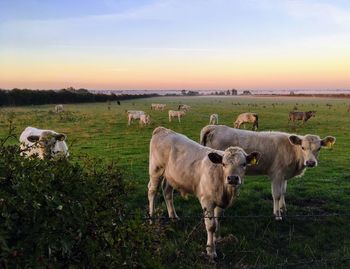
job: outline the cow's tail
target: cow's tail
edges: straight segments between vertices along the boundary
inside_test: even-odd
[[[258,120],[259,122],[258,114],[254,114],[255,120],[255,125],[257,130],[258,128],[258,123],[259,125]]]
[[[210,135],[212,131],[215,127],[215,125],[209,125],[205,126],[201,131],[200,134],[200,143],[201,145],[206,146],[210,138]]]

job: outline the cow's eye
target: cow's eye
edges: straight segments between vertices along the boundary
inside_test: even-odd
[[[241,167],[245,168],[246,167],[246,163],[243,163],[242,162]]]
[[[302,147],[302,150],[305,150],[305,147]]]

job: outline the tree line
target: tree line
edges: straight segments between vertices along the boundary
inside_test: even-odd
[[[0,106],[17,106],[34,105],[51,104],[60,103],[64,104],[69,103],[81,103],[96,102],[119,101],[131,99],[154,97],[158,94],[139,94],[135,95],[131,94],[124,94],[120,95],[110,94],[98,94],[92,93],[85,89],[75,89],[71,87],[66,89],[56,90],[41,90],[21,89],[15,88],[11,90],[6,90],[0,89]]]

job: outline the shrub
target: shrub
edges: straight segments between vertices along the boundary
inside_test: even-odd
[[[127,215],[128,211],[125,202],[128,198],[128,193],[130,189],[125,182],[122,175],[113,163],[107,165],[95,160],[86,160],[82,163],[73,163],[66,160],[52,161],[47,161],[35,159],[26,159],[19,156],[18,146],[4,146],[0,139],[0,268],[56,268],[61,267],[68,268],[114,268],[122,266],[129,267],[155,267],[161,256],[159,243],[166,230],[166,226],[150,225],[143,220],[140,212],[131,217]]]

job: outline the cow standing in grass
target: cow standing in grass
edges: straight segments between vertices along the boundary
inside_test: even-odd
[[[163,111],[166,106],[166,104],[151,104],[151,110],[159,110]]]
[[[300,111],[291,111],[293,112],[289,112],[289,123],[290,121],[294,122],[300,120],[304,123],[303,124],[308,121],[311,117],[315,117],[316,113],[316,111],[298,112]]]
[[[141,126],[145,125],[149,125],[151,120],[150,117],[150,115],[148,114],[144,114],[140,115],[140,124]]]
[[[65,143],[66,135],[56,132],[52,130],[47,130],[39,129],[32,127],[27,127],[21,134],[19,139],[21,144],[20,146],[22,155],[30,157],[31,156],[36,156],[41,159],[47,159],[61,157],[68,157],[69,155],[67,144]]]
[[[240,128],[241,124],[249,123],[253,123],[252,131],[253,130],[257,130],[258,128],[258,116],[256,113],[252,113],[248,112],[249,113],[243,113],[238,116],[234,123],[234,127],[236,128]]]
[[[214,124],[218,124],[218,114],[211,114],[209,122],[209,124],[216,125]]]
[[[55,113],[60,113],[64,111],[63,105],[61,104],[55,106],[55,111],[54,109]]]
[[[184,104],[180,104],[178,107],[178,110],[182,110],[187,112],[191,107],[188,105]]]
[[[168,113],[169,118],[169,122],[170,122],[173,120],[171,119],[177,117],[180,124],[181,121],[181,118],[185,116],[186,112],[185,110],[177,111],[173,110],[169,110]]]
[[[200,144],[219,150],[223,150],[230,146],[237,146],[242,148],[248,153],[257,150],[262,154],[262,159],[257,166],[251,167],[247,169],[247,175],[266,175],[270,178],[272,182],[273,212],[277,221],[282,219],[281,212],[286,211],[285,196],[287,185],[287,180],[297,176],[302,176],[307,167],[315,167],[318,163],[317,159],[321,148],[325,147],[329,148],[334,144],[336,139],[332,136],[328,136],[323,139],[316,135],[304,135],[306,136],[285,133],[281,132],[257,132],[241,130],[221,125],[208,125],[201,130],[200,139]]]
[[[128,120],[128,125],[130,125],[133,120],[138,120],[136,119],[140,120],[141,115],[145,115],[146,113],[143,111],[131,110],[127,110]]]
[[[256,163],[260,156],[259,152],[253,152],[248,155],[240,147],[230,147],[222,151],[215,150],[202,146],[183,135],[174,132],[163,127],[159,127],[154,130],[150,143],[149,170],[150,180],[148,184],[149,214],[153,217],[155,205],[155,199],[157,191],[163,181],[163,192],[168,212],[169,218],[178,218],[173,203],[173,193],[174,189],[178,190],[182,195],[193,194],[197,196],[205,215],[205,223],[207,234],[207,254],[212,258],[216,258],[216,241],[219,235],[219,218],[222,210],[230,206],[233,202],[237,195],[237,191],[242,181],[247,165]]]

